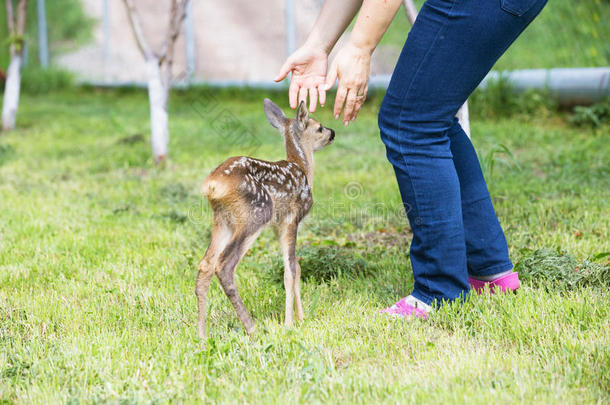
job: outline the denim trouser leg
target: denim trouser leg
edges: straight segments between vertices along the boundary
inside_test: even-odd
[[[512,268],[504,236],[493,209],[474,149],[454,117],[457,111],[502,54],[541,10],[547,0],[427,0],[422,9],[408,37],[394,72],[379,114],[379,125],[389,160],[393,165],[414,237],[410,248],[415,282],[413,296],[427,303],[437,300],[452,300],[468,293],[468,271],[476,275],[494,274]]]
[[[470,140],[461,127],[456,118],[449,132],[453,161],[460,184],[461,205],[465,240],[468,273],[475,276],[484,276],[499,273],[513,268],[504,234],[495,213],[476,153]]]

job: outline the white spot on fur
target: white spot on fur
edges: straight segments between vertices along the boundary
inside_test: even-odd
[[[293,217],[292,213],[290,213],[284,218],[284,222],[288,224],[292,222],[293,221]]]

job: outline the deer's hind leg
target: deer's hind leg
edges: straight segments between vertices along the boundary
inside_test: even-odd
[[[247,206],[245,204],[241,211],[235,213],[236,225],[235,233],[220,257],[216,269],[218,277],[223,288],[248,334],[252,334],[256,325],[248,313],[238,292],[234,277],[236,267],[244,255],[249,249],[259,235],[264,226],[270,221],[272,214],[272,205],[271,200],[266,193],[258,194],[258,198],[252,195]]]
[[[236,232],[224,251],[220,256],[217,268],[217,274],[224,291],[234,308],[247,333],[250,334],[254,331],[255,326],[254,322],[248,313],[238,292],[234,277],[236,267],[244,255],[252,245],[262,230],[262,226],[252,232],[246,232],[243,230]]]
[[[198,309],[198,325],[197,323],[198,334],[201,339],[205,339],[205,329],[207,305],[207,296],[212,277],[215,274],[217,262],[220,255],[224,250],[231,238],[233,233],[230,227],[225,223],[215,218],[211,236],[210,244],[204,256],[199,265],[196,283],[195,293],[197,297]]]

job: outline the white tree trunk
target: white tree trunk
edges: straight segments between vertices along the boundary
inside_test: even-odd
[[[20,92],[22,57],[20,53],[12,56],[8,70],[4,94],[2,116],[2,124],[3,130],[11,130],[15,128],[16,117],[18,108]]]
[[[466,134],[469,138],[471,137],[470,130],[469,119],[469,115],[468,102],[466,101],[458,111],[456,115],[462,128]]]
[[[152,152],[156,163],[159,163],[166,159],[168,152],[169,131],[167,105],[169,90],[163,83],[159,61],[156,57],[151,57],[146,61],[148,74],[148,91],[150,107],[151,135]]]

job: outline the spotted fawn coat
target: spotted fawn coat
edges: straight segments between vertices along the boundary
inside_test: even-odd
[[[288,119],[277,105],[265,98],[265,113],[270,124],[281,132],[285,140],[286,160],[271,162],[244,156],[229,158],[214,170],[203,182],[202,191],[209,201],[214,214],[212,234],[210,244],[200,264],[196,284],[196,293],[198,300],[198,333],[201,338],[205,338],[205,326],[207,294],[212,277],[215,273],[248,334],[253,332],[255,325],[244,306],[235,284],[234,273],[237,265],[265,226],[271,225],[279,239],[284,265],[284,284],[286,292],[286,304],[285,325],[293,325],[293,314],[295,305],[297,321],[303,320],[303,310],[300,294],[300,267],[295,255],[296,238],[299,223],[308,213],[313,203],[313,152],[331,143],[335,132],[309,117],[304,103],[299,104],[295,119]]]

